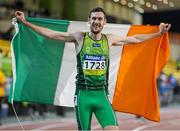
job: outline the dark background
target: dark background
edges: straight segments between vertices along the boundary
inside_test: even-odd
[[[175,10],[171,11],[160,12],[152,13],[144,13],[143,16],[143,24],[157,25],[162,22],[164,23],[168,23],[172,24],[171,27],[170,31],[175,32],[176,32],[180,33],[180,25],[179,27],[180,21],[180,10]]]

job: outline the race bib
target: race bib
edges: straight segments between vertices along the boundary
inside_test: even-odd
[[[83,70],[85,74],[90,75],[101,75],[105,73],[106,71],[106,57],[102,55],[96,56],[98,55],[91,55],[85,54],[83,64]]]

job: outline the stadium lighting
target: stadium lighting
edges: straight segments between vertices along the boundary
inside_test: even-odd
[[[125,0],[121,0],[121,4],[124,5],[128,4],[127,3],[127,1]]]
[[[151,7],[151,3],[150,2],[146,2],[146,7],[150,8]]]
[[[133,8],[134,7],[133,3],[129,2],[128,5],[129,8]]]
[[[112,0],[115,2],[119,2],[119,0]]]
[[[133,0],[134,2],[138,2],[138,0]]]
[[[153,10],[157,10],[158,9],[157,5],[153,4],[152,7]]]
[[[142,8],[140,8],[138,9],[139,13],[144,13],[144,9]]]
[[[164,5],[165,4],[168,4],[168,0],[163,0]]]
[[[145,1],[144,0],[140,0],[139,3],[139,4],[144,5],[145,3]]]
[[[174,3],[173,2],[169,2],[169,6],[172,7],[174,7]]]

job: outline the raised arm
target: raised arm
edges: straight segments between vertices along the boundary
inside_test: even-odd
[[[67,32],[63,32],[55,31],[50,29],[35,25],[27,21],[26,20],[23,12],[19,11],[16,11],[15,14],[16,18],[19,20],[25,25],[29,27],[38,33],[48,38],[62,41],[69,42],[75,41],[74,34],[69,33]]]
[[[140,34],[131,36],[127,36],[123,37],[110,34],[108,36],[110,42],[112,46],[120,46],[128,43],[129,44],[133,44],[145,41],[146,40],[154,38],[162,35],[167,32],[168,32],[168,31],[171,26],[171,24],[167,24],[161,23],[159,26],[159,31],[155,33],[147,34]]]

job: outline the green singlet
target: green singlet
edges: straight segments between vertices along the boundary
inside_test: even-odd
[[[117,120],[115,114],[113,110],[110,102],[107,96],[108,94],[108,84],[109,62],[109,48],[108,41],[105,34],[102,34],[102,36],[100,40],[94,40],[89,36],[89,32],[85,32],[84,37],[83,44],[81,50],[77,55],[77,74],[76,79],[77,79],[76,83],[75,104],[76,116],[78,124],[78,129],[81,130],[90,130],[92,114],[95,113],[95,115],[102,127],[103,128],[107,126],[117,125]]]

